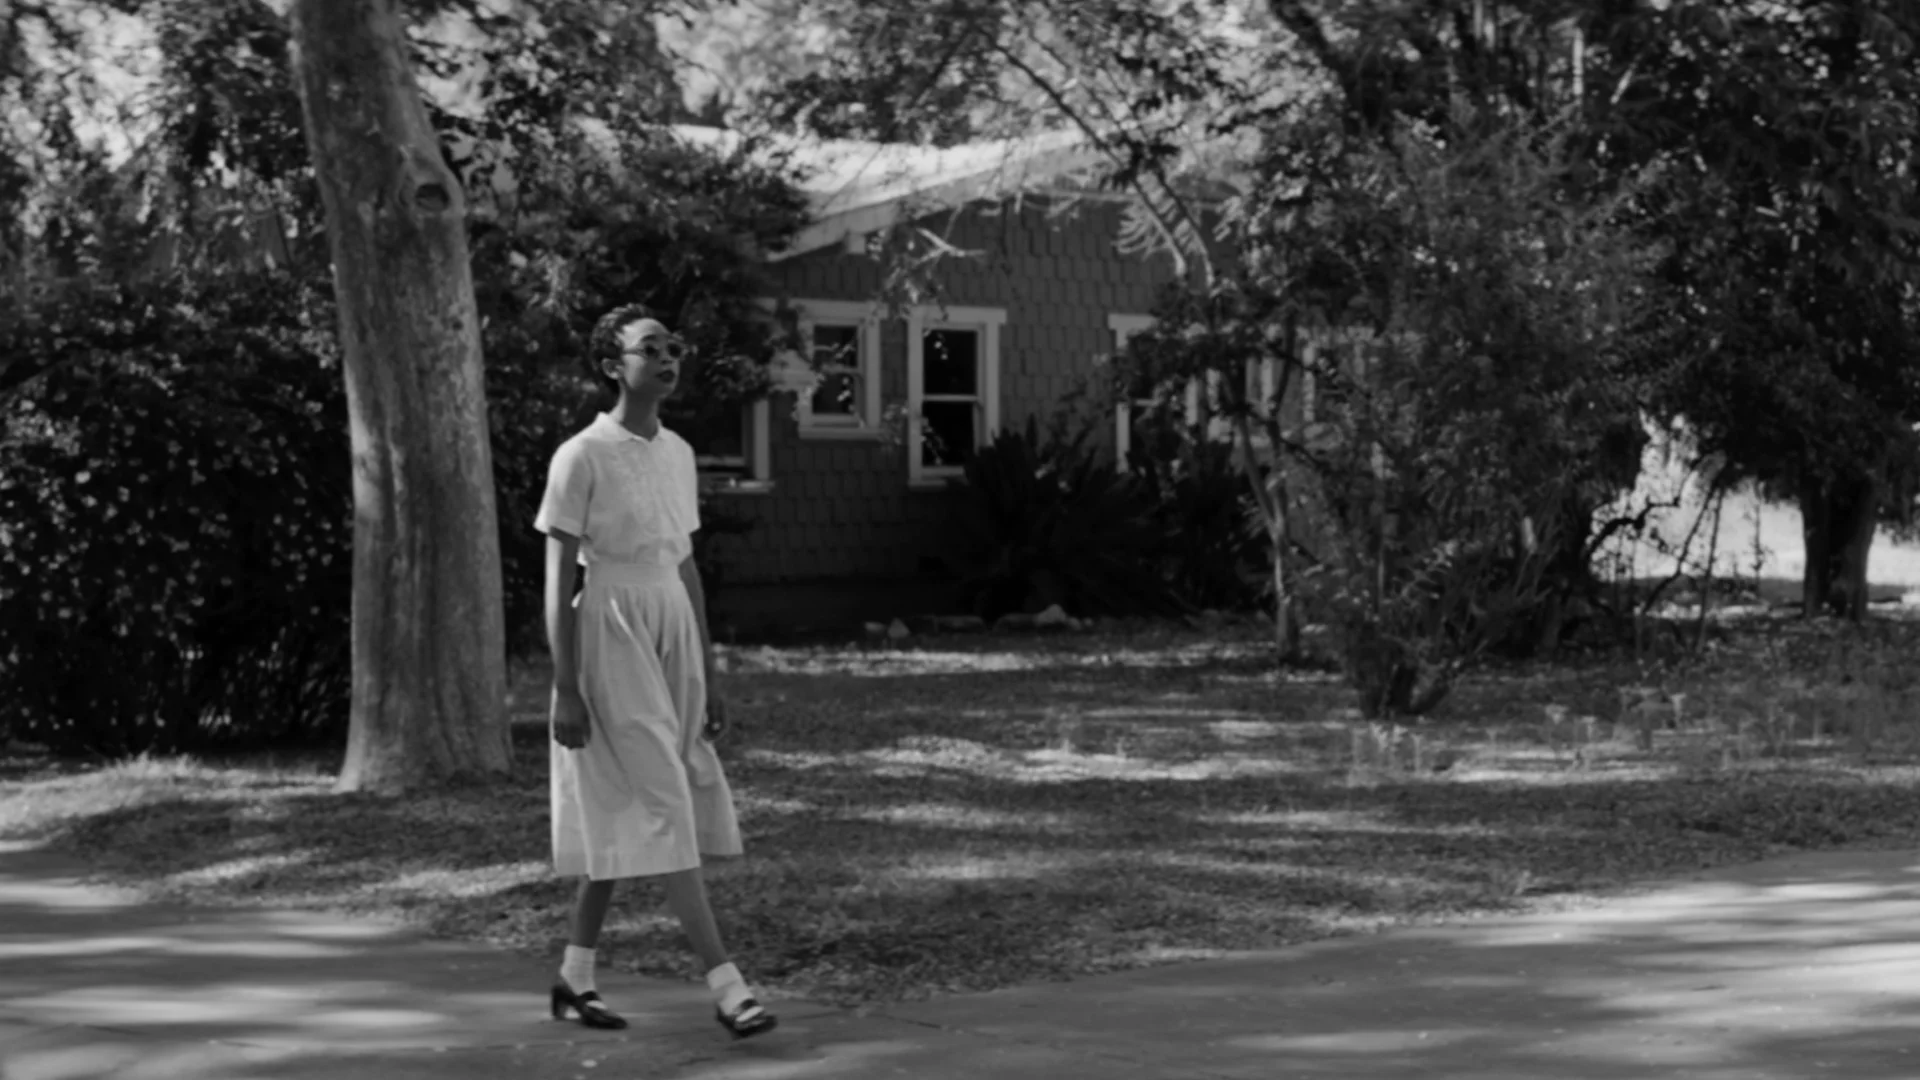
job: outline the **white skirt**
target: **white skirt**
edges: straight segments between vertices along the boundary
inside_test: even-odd
[[[579,684],[592,726],[587,746],[577,751],[551,744],[552,846],[557,873],[600,880],[665,874],[699,867],[703,856],[739,856],[742,846],[731,792],[714,749],[704,737],[706,683],[698,625],[689,596],[676,566],[591,563],[575,606]]]

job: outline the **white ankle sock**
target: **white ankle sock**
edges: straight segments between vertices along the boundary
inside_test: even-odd
[[[560,977],[575,994],[582,994],[596,990],[594,974],[596,950],[569,945],[565,951],[565,955],[560,971]]]
[[[723,1013],[732,1014],[741,1003],[752,995],[736,965],[730,962],[709,971],[705,977],[716,1003]]]

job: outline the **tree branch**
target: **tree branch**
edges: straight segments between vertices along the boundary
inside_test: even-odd
[[[994,50],[1047,97],[1069,122],[1079,129],[1109,160],[1123,167],[1129,164],[1114,147],[1112,141],[1089,120],[1082,111],[1069,102],[1061,89],[1005,44],[996,42]],[[1179,274],[1184,277],[1190,266],[1190,254],[1198,256],[1204,278],[1210,285],[1215,276],[1211,258],[1204,250],[1189,253],[1182,244],[1177,225],[1156,201],[1136,173],[1130,183],[1156,225],[1167,239]],[[1154,177],[1170,188],[1157,166],[1153,166]],[[1176,209],[1184,213],[1191,213],[1176,201]]]

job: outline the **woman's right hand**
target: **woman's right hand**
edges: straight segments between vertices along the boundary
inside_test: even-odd
[[[590,722],[584,700],[577,690],[571,691],[555,688],[551,710],[551,727],[553,740],[569,750],[579,750],[586,746],[590,737]]]

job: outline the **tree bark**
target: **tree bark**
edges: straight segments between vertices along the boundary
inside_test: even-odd
[[[507,772],[511,750],[504,715],[504,634],[497,526],[478,326],[465,231],[463,192],[443,162],[407,58],[407,42],[389,0],[297,0],[292,9],[295,72],[323,203],[333,263],[350,419],[355,509],[351,727],[339,789],[386,792]]]
[[[1867,563],[1878,520],[1879,487],[1872,476],[1855,475],[1833,478],[1802,477],[1800,502],[1806,563],[1803,572],[1803,614],[1810,619],[1826,612],[1857,621],[1865,617],[1868,599]]]
[[[1266,524],[1270,548],[1272,582],[1275,598],[1275,642],[1280,659],[1284,662],[1298,659],[1300,651],[1300,628],[1296,603],[1290,587],[1293,577],[1290,566],[1291,534],[1288,523],[1288,493],[1286,489],[1283,460],[1277,451],[1265,479],[1276,518]]]

